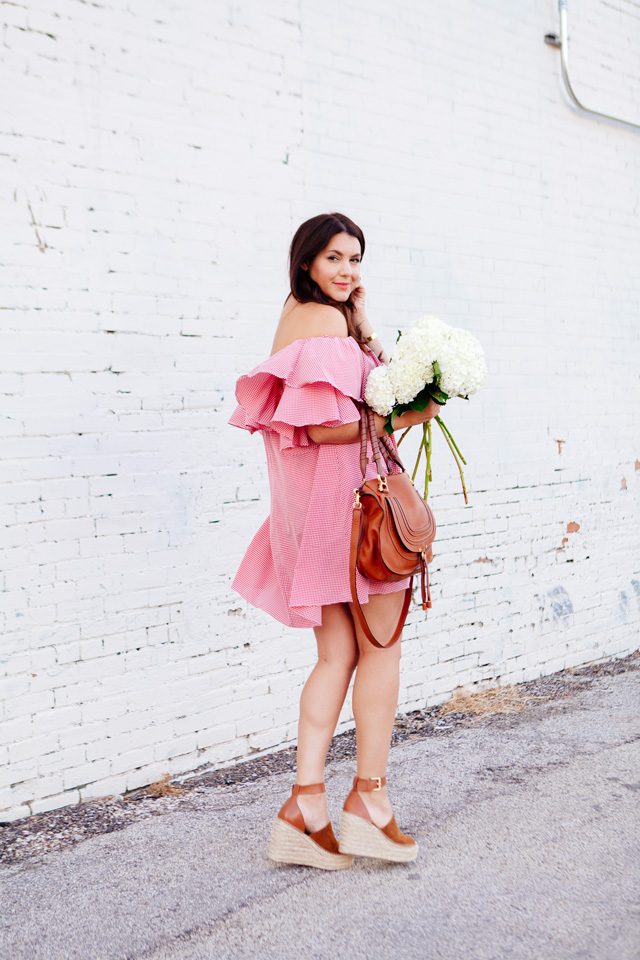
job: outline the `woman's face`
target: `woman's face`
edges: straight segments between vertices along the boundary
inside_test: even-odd
[[[322,292],[327,296],[337,301],[344,302],[348,299],[352,291],[358,286],[360,274],[361,248],[359,240],[345,233],[337,233],[331,239],[328,244],[312,261],[308,268],[311,279],[315,281]]]

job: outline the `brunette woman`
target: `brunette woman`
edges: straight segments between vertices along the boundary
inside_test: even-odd
[[[380,650],[365,637],[353,611],[349,577],[349,549],[354,488],[361,486],[359,408],[369,371],[388,359],[365,311],[365,291],[359,276],[366,243],[361,229],[346,216],[337,213],[313,217],[301,225],[292,239],[289,258],[291,290],[279,320],[270,358],[238,380],[236,394],[239,405],[230,422],[249,431],[260,430],[265,442],[271,494],[271,514],[251,542],[232,585],[249,602],[288,626],[314,629],[319,656],[301,694],[298,731],[296,784],[274,822],[269,856],[274,860],[331,869],[347,868],[356,854],[403,862],[417,857],[417,843],[398,829],[387,794],[385,774],[399,691],[400,643]],[[356,724],[357,774],[344,806],[339,847],[327,813],[323,771],[327,753],[354,670],[352,706]],[[391,637],[400,615],[408,580],[392,583],[368,581],[357,573],[359,603],[365,604],[369,627],[377,637]],[[424,413],[411,412],[395,419],[396,431],[437,416],[440,407],[432,401]],[[376,433],[381,437],[386,419],[375,414]],[[368,463],[367,480],[378,472],[374,462]]]

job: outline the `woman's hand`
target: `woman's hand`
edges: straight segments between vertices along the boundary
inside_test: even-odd
[[[365,305],[366,291],[361,281],[351,294],[351,301],[355,309],[354,316],[354,321],[362,339],[366,340],[374,333],[373,326],[366,315]],[[389,364],[389,357],[377,337],[372,341],[368,342],[368,346],[378,357],[380,361],[387,365]]]
[[[365,322],[367,320],[365,307],[366,291],[361,280],[351,293],[351,301],[356,315],[354,318],[359,329],[361,325],[361,322]]]
[[[442,407],[432,399],[424,411],[409,411],[396,418],[394,424],[394,432],[424,423],[436,417],[440,414]],[[385,425],[388,419],[374,412],[374,418],[376,429],[376,433],[378,437],[382,436],[385,432]]]
[[[438,416],[441,411],[441,405],[437,404],[434,400],[430,400],[429,404],[425,410],[421,412],[415,411],[410,411],[395,418],[394,427],[394,431],[403,430],[416,425],[422,424]],[[388,418],[373,412],[376,429],[376,433],[378,437],[382,436],[386,432],[384,428]]]
[[[413,410],[396,417],[394,424],[394,430],[403,430],[409,427],[424,423],[438,416],[442,410],[442,405],[431,399],[427,407],[421,412]]]
[[[354,308],[353,320],[360,335],[364,340],[373,333],[373,327],[367,316],[365,307],[366,291],[362,283],[361,281],[354,289],[351,294],[351,302]]]

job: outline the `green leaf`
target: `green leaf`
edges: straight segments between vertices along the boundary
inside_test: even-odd
[[[438,388],[435,383],[429,383],[416,396],[414,400],[403,406],[408,410],[414,410],[422,413],[426,409],[432,398],[436,399],[437,402],[443,404],[447,401],[448,397],[445,393]]]

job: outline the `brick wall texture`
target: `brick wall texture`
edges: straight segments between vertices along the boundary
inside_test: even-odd
[[[453,461],[437,434],[431,501],[439,523],[429,616],[413,611],[405,628],[400,712],[445,700],[456,687],[515,682],[637,648],[640,613],[639,236],[640,131],[577,112],[563,90],[559,51],[544,43],[544,34],[559,29],[555,0],[505,6],[503,0],[470,0],[434,5],[415,0],[327,0],[136,2],[2,3],[3,105],[0,127],[2,305],[0,351],[0,509],[3,520],[0,625],[0,810],[7,820],[237,759],[294,741],[300,689],[315,659],[313,632],[286,629],[234,595],[229,586],[244,550],[270,508],[262,439],[228,427],[236,378],[267,356],[287,288],[286,251],[295,226],[318,212],[340,209],[362,225],[368,242],[364,265],[369,317],[390,346],[398,329],[427,312],[472,330],[485,346],[491,376],[480,395],[448,405],[445,417],[466,457],[470,504],[465,507]],[[572,82],[586,105],[640,123],[640,23],[629,4],[569,4]],[[339,729],[352,723],[348,704]]]

